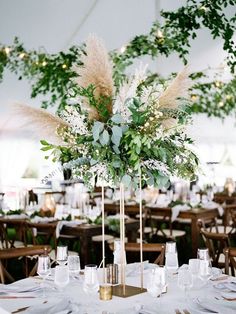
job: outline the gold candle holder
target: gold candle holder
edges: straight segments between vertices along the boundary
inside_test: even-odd
[[[99,290],[100,296],[100,300],[105,300],[103,301],[111,300],[112,298],[112,285],[106,284],[102,285],[101,285]]]

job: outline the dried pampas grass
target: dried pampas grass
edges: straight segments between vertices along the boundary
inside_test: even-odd
[[[75,81],[80,86],[86,88],[91,84],[95,86],[94,94],[96,99],[102,96],[108,97],[112,98],[113,94],[114,86],[112,76],[112,64],[109,58],[108,52],[103,43],[99,38],[94,35],[90,35],[86,42],[86,55],[81,56],[81,61],[83,62],[83,66],[75,69],[79,76]],[[90,119],[99,119],[99,112],[95,108],[90,106],[87,102],[86,105]],[[112,114],[112,103],[110,102],[107,106],[108,112]]]
[[[191,79],[189,77],[188,67],[186,66],[182,71],[178,73],[178,74],[173,80],[167,88],[161,95],[159,98],[159,107],[161,108],[176,109],[178,106],[178,98],[185,97],[187,97],[187,93],[189,88],[191,87],[192,83]]]
[[[32,132],[41,138],[44,138],[51,141],[54,145],[65,145],[65,143],[59,135],[58,136],[57,130],[63,128],[68,128],[70,125],[58,117],[51,114],[44,109],[32,108],[32,107],[17,103],[12,106],[12,111],[17,117],[19,122],[20,118],[23,123],[22,123],[21,127],[31,127]]]

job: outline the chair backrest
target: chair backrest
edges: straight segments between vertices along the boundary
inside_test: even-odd
[[[172,219],[171,221],[172,216],[172,212],[171,208],[167,208],[151,207],[147,207],[148,211],[147,218],[148,219],[150,220],[151,225],[155,225],[156,229],[156,233],[160,232],[164,234],[163,235],[165,238],[166,236],[162,231],[163,226],[166,226],[163,228],[167,229],[170,229],[170,235],[172,235],[173,226],[172,225]],[[158,219],[157,221],[155,218],[156,216]],[[155,220],[155,224],[154,222]]]
[[[224,248],[225,260],[225,273],[229,275],[230,273],[230,268],[231,270],[231,275],[234,276],[235,276],[236,270],[236,247],[229,247],[225,249]]]
[[[158,265],[164,265],[165,251],[165,244],[163,243],[143,243],[143,253],[149,253],[150,257],[153,257],[154,263]],[[140,245],[139,243],[135,243],[127,242],[129,243],[125,243],[125,251],[128,252],[133,253],[131,252],[138,253],[140,252]],[[114,250],[114,243],[112,243],[109,245],[112,251]],[[134,254],[131,256],[135,257]]]
[[[56,222],[46,223],[27,222],[27,229],[32,239],[32,243],[35,245],[51,245],[52,247],[56,247],[56,228],[57,224]]]
[[[21,241],[24,246],[28,245],[27,244],[26,237],[26,219],[17,219],[5,218],[1,218],[0,221],[0,228],[4,235],[5,246],[4,244],[3,247],[8,248],[14,248],[16,244],[16,241]]]
[[[51,247],[43,245],[44,246],[34,246],[18,248],[14,248],[4,249],[0,250],[0,279],[3,284],[4,282],[5,284],[6,280],[12,281],[11,282],[15,280],[12,276],[8,271],[7,266],[10,264],[8,263],[7,262],[5,266],[5,261],[8,260],[17,258],[21,258],[21,259],[24,263],[24,267],[25,275],[26,277],[34,275],[36,273],[37,265],[37,259],[34,259],[34,265],[30,272],[29,270],[29,266],[32,262],[32,257],[37,257],[38,255],[42,255],[47,254],[51,251]],[[28,262],[28,257],[31,257],[31,263]]]
[[[228,235],[223,233],[211,232],[207,231],[202,228],[200,231],[206,247],[208,248],[210,257],[211,257],[212,261],[212,265],[216,267],[223,267],[225,266],[224,262],[223,264],[219,261],[221,254],[223,254],[223,250],[230,245]]]
[[[225,209],[224,210],[223,219],[223,224],[225,229],[225,231],[227,227],[231,227],[233,229],[229,232],[233,232],[236,227],[236,205],[226,205],[222,207]]]

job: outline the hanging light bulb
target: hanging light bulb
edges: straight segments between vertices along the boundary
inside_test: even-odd
[[[21,54],[20,52],[19,58],[22,59],[25,57],[25,53],[23,51]]]
[[[126,48],[126,46],[122,46],[120,49],[120,52],[123,54],[125,52]]]
[[[67,67],[66,63],[65,65],[64,63],[62,66],[63,69],[66,69]]]
[[[11,49],[9,47],[5,47],[5,49],[4,49],[6,54],[8,55],[10,53]]]
[[[46,60],[45,62],[44,60],[42,63],[42,66],[46,66],[47,64]]]

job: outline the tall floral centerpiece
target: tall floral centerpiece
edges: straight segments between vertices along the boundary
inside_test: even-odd
[[[82,65],[77,68],[78,77],[74,81],[74,88],[70,91],[72,100],[58,118],[41,109],[32,109],[21,105],[17,105],[18,112],[29,118],[31,122],[43,129],[46,140],[41,141],[44,151],[51,151],[54,159],[63,162],[63,169],[70,169],[74,177],[82,179],[89,188],[93,188],[99,181],[104,193],[104,185],[115,187],[120,186],[121,196],[120,208],[121,220],[124,215],[124,187],[141,188],[146,185],[159,187],[168,186],[171,175],[189,179],[193,178],[199,161],[189,146],[193,141],[185,134],[185,127],[189,119],[186,109],[188,104],[187,96],[190,85],[187,68],[183,69],[168,85],[161,84],[154,80],[150,83],[147,77],[147,67],[140,65],[134,73],[124,79],[121,85],[115,86],[113,78],[113,66],[110,60],[109,55],[101,40],[94,36],[90,36],[85,44],[84,53],[81,59]],[[142,202],[140,196],[140,250],[142,263]],[[124,218],[121,222],[121,241],[124,246]],[[53,141],[48,142],[48,135],[53,136]],[[103,246],[103,258],[105,258],[105,250]],[[104,201],[102,213],[104,214]]]

